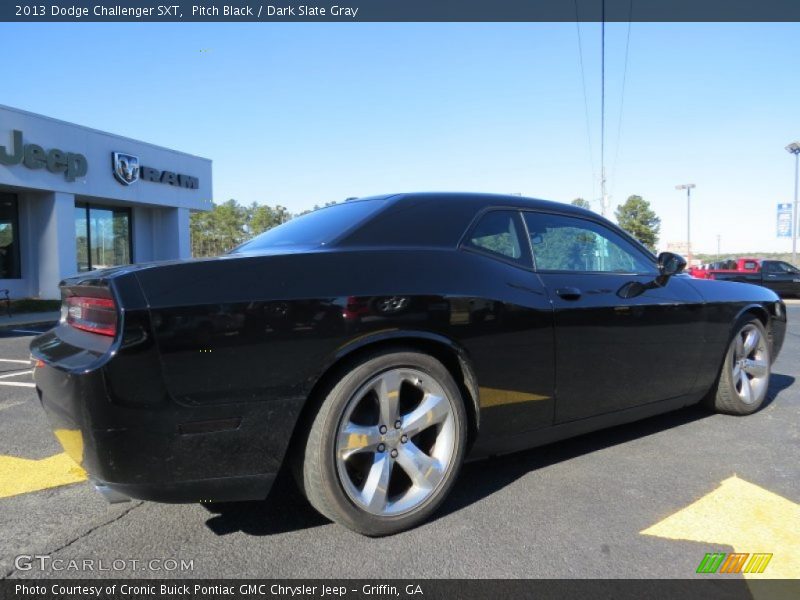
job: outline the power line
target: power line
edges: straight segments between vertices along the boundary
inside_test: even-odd
[[[605,0],[601,0],[601,136],[600,151],[601,173],[602,216],[605,216],[607,211],[606,182],[605,171],[605,72]]]
[[[632,19],[632,10],[633,0],[629,0],[629,8],[628,25],[626,39],[624,64],[622,85],[617,133],[615,155],[611,173],[612,189],[612,194],[616,184],[616,179],[615,179],[621,142],[621,137],[623,118],[624,103],[627,75]]]
[[[590,117],[583,56],[580,23],[578,12],[578,0],[574,0],[576,19],[576,27],[582,87],[585,113],[585,119],[586,131],[588,142],[591,171],[592,189],[592,198],[594,196],[596,181],[596,173],[593,156],[593,147],[590,123]]]

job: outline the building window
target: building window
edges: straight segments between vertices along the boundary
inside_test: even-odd
[[[131,264],[131,222],[130,209],[126,208],[97,206],[84,203],[76,203],[75,214],[77,267],[80,272],[122,265]]]
[[[18,204],[16,196],[11,194],[0,194],[0,279],[17,279],[21,278],[20,265],[20,251],[18,217]]]

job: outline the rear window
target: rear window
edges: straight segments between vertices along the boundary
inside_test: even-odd
[[[323,208],[293,219],[258,236],[234,249],[232,253],[256,252],[277,247],[306,246],[318,246],[328,244],[346,232],[361,224],[384,207],[389,199],[389,197],[366,200],[352,201]]]

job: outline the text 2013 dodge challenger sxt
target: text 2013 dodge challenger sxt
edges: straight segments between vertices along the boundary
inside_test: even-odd
[[[710,407],[732,414],[754,413],[766,398],[771,364],[782,346],[786,325],[785,306],[771,290],[746,284],[693,279],[681,274],[685,261],[667,252],[657,258],[622,230],[592,212],[562,204],[516,197],[468,194],[403,194],[346,202],[292,220],[217,258],[130,266],[88,273],[62,282],[63,316],[57,327],[32,341],[37,390],[54,428],[80,436],[80,444],[64,444],[103,489],[138,498],[170,502],[218,501],[264,498],[282,465],[291,466],[309,502],[328,518],[368,535],[383,535],[409,528],[427,518],[446,497],[465,458],[507,453],[705,401]]]

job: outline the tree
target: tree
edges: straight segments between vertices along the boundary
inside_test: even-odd
[[[197,257],[216,256],[229,251],[247,240],[291,219],[293,215],[284,207],[280,205],[272,206],[259,204],[254,202],[249,206],[242,206],[233,198],[222,204],[214,204],[212,210],[192,213],[190,221],[192,256]]]
[[[659,238],[660,228],[660,219],[652,209],[649,202],[637,195],[631,195],[624,204],[618,206],[615,215],[619,226],[629,233],[652,251],[654,251]]]
[[[259,227],[265,227],[257,233],[277,224],[275,216],[270,212],[271,220],[260,214],[254,219],[255,208],[262,209],[257,205],[246,207],[242,206],[235,199],[231,199],[221,204],[215,204],[211,211],[196,212],[191,215],[190,224],[192,255],[196,257],[215,256],[222,254],[232,249],[253,236],[251,221],[255,221]],[[270,209],[264,206],[270,211],[281,210],[282,214],[286,212],[284,208]]]
[[[246,209],[246,222],[245,226],[249,235],[254,236],[268,230],[289,220],[291,215],[286,208],[280,205],[273,207],[266,205],[260,205],[254,202]]]
[[[214,204],[211,210],[192,213],[190,219],[190,229],[192,253],[193,257],[217,256],[227,252],[246,241],[297,216],[310,212],[309,210],[293,215],[282,205],[270,206],[254,202],[248,206],[241,205],[233,198],[221,204]],[[337,202],[326,202],[325,207],[333,205]],[[313,209],[320,209],[319,205]]]
[[[572,205],[591,210],[591,204],[589,201],[579,197],[574,199],[571,203]]]
[[[322,206],[316,204],[310,209],[305,210],[297,214],[296,216],[301,216],[320,209],[320,208],[324,208],[338,204],[338,201],[328,201]],[[356,198],[348,198],[347,200],[358,199]]]

